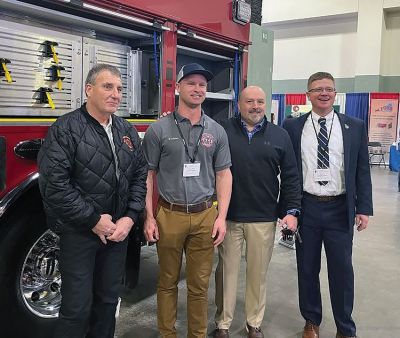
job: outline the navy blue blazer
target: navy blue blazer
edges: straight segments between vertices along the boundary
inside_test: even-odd
[[[354,222],[355,214],[373,215],[372,196],[372,189],[368,151],[368,143],[365,125],[362,120],[350,117],[343,114],[337,114],[342,128],[344,152],[344,167],[346,196],[348,212],[348,223],[350,227],[354,227]],[[282,127],[287,130],[291,139],[295,153],[302,187],[303,187],[302,162],[301,153],[301,139],[302,131],[305,123],[311,112],[297,118],[285,119]]]

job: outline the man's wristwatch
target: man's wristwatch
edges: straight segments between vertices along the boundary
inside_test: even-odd
[[[287,215],[291,215],[297,217],[301,216],[300,215],[300,210],[298,209],[290,209],[288,210],[287,211]]]

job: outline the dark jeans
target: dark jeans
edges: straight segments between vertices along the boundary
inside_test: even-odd
[[[127,244],[128,240],[118,243],[108,241],[106,245],[101,242],[96,234],[89,232],[64,233],[60,235],[60,255],[59,259],[62,282],[61,290],[62,296],[61,308],[54,335],[55,338],[113,338],[115,329],[115,313],[118,302],[118,296],[125,264]]]
[[[319,276],[321,265],[321,255],[322,243],[324,245],[327,261],[329,288],[332,308],[335,321],[338,331],[346,336],[356,336],[356,327],[351,315],[353,310],[354,288],[354,276],[352,262],[352,251],[353,227],[349,227],[347,219],[347,209],[345,197],[338,200],[327,202],[319,202],[311,197],[304,196],[302,204],[302,219],[300,230],[303,243],[296,243],[296,252],[298,269],[299,299],[300,310],[304,319],[320,326],[322,318],[322,307]]]

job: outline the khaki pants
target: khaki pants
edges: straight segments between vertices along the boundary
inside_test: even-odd
[[[246,240],[246,296],[245,300],[246,316],[247,322],[250,326],[257,327],[261,325],[264,314],[266,302],[266,278],[267,270],[272,254],[276,226],[276,222],[266,222],[244,223],[228,221],[227,232],[223,243],[219,247],[219,260],[216,272],[216,294],[215,299],[217,307],[217,311],[215,317],[216,325],[221,329],[229,329],[233,318],[236,302],[237,286],[243,241]]]
[[[212,207],[202,212],[189,214],[175,211],[159,206],[156,219],[159,229],[160,238],[157,245],[160,273],[157,290],[158,316],[158,327],[162,338],[177,338],[175,326],[177,315],[178,284],[182,261],[182,255],[185,251],[186,261],[187,299],[188,338],[205,338],[207,333],[207,316],[208,298],[207,294],[213,261],[213,239],[211,238],[213,225],[217,215],[216,207]]]

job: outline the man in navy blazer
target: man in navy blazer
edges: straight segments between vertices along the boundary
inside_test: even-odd
[[[309,76],[307,95],[312,105],[312,111],[298,118],[284,120],[283,126],[288,132],[294,147],[303,191],[302,204],[302,214],[299,221],[299,231],[303,242],[296,245],[300,311],[306,322],[302,338],[319,338],[319,328],[322,318],[322,311],[319,276],[321,264],[321,251],[323,242],[326,254],[330,295],[333,313],[337,329],[336,338],[356,337],[356,327],[352,317],[354,294],[354,276],[352,262],[352,246],[354,224],[359,232],[368,226],[369,216],[373,214],[372,199],[372,189],[368,157],[367,134],[363,121],[333,111],[333,104],[336,94],[334,79],[330,73],[319,72]]]

